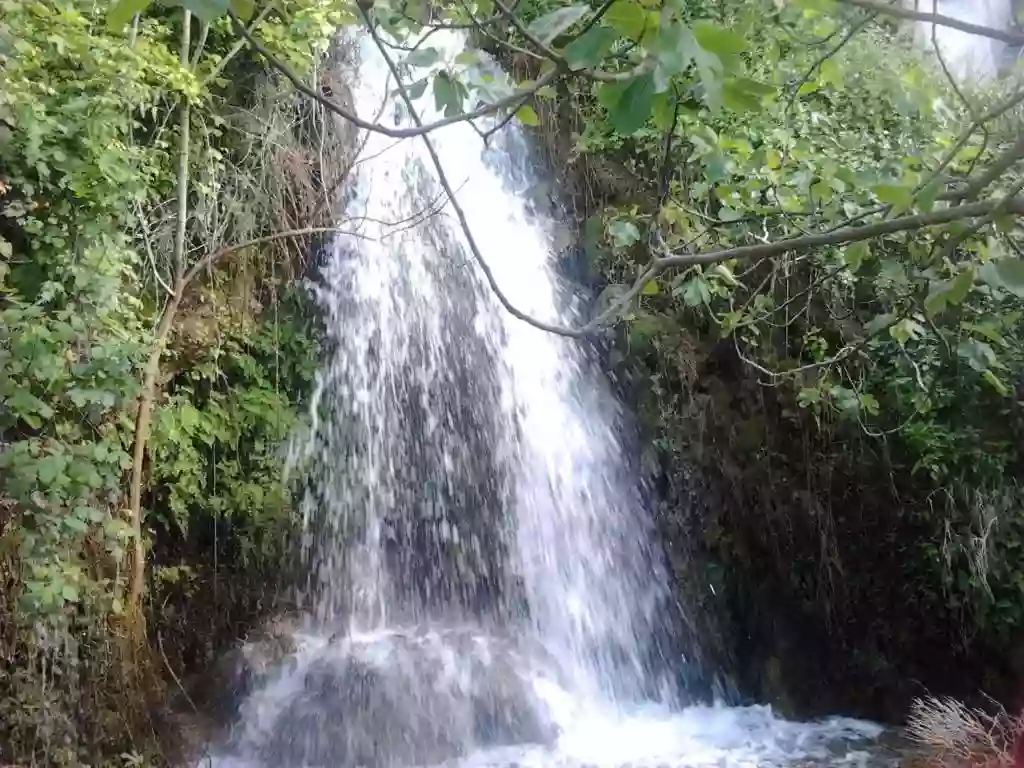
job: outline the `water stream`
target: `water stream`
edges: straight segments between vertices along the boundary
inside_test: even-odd
[[[886,762],[869,746],[882,730],[873,724],[843,719],[801,724],[780,720],[767,707],[735,707],[700,699],[679,682],[698,656],[674,632],[683,610],[675,605],[635,470],[621,439],[623,414],[586,346],[538,330],[502,311],[467,254],[457,222],[439,194],[433,168],[420,139],[397,140],[367,135],[347,201],[347,233],[332,243],[315,289],[329,337],[315,398],[312,437],[300,448],[311,466],[306,515],[310,616],[292,658],[242,705],[239,722],[208,758],[218,766],[586,766],[831,765]],[[468,124],[455,124],[432,136],[485,256],[513,303],[538,317],[570,324],[578,322],[583,294],[557,271],[558,212],[543,198],[526,139],[512,126],[488,150]],[[364,46],[348,74],[358,112],[400,125],[409,123],[394,101],[384,63]],[[434,36],[450,57],[462,49],[459,38]],[[419,102],[429,120],[433,112],[430,94]]]
[[[954,28],[918,21],[916,32],[919,41],[925,46],[934,50],[936,47],[950,73],[961,84],[983,81],[996,77],[1002,68],[1019,56],[1019,52],[1000,41],[971,34]],[[977,25],[999,30],[1009,30],[1013,17],[1012,0],[915,0],[909,0],[907,4],[927,13],[933,12]]]

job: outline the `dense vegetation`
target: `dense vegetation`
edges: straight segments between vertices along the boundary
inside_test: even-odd
[[[280,471],[313,374],[318,336],[299,284],[317,235],[334,226],[333,193],[347,171],[352,125],[419,141],[445,122],[478,118],[482,135],[514,119],[537,130],[575,197],[584,251],[602,291],[593,320],[581,328],[544,327],[569,336],[613,334],[612,360],[635,393],[661,487],[660,516],[684,593],[720,620],[720,648],[747,690],[793,703],[898,715],[919,688],[1010,695],[1015,651],[1024,644],[1024,527],[1020,493],[1024,272],[1021,233],[1024,88],[1012,76],[982,89],[963,83],[901,39],[908,13],[866,0],[617,0],[591,5],[550,0],[362,3],[293,0],[260,6],[244,0],[0,2],[0,711],[0,761],[63,764],[174,759],[163,704],[187,671],[201,670],[257,617],[283,608],[295,550],[292,495]],[[385,54],[414,127],[388,130],[347,110],[343,84],[321,68],[334,29],[360,26]],[[451,62],[421,31],[464,28],[472,44]],[[495,53],[515,77],[496,80],[479,50]],[[454,200],[474,258],[487,264]],[[441,115],[433,124],[420,117],[428,103]]]

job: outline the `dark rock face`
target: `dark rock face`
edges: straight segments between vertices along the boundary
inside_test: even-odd
[[[438,763],[480,747],[549,742],[557,735],[536,697],[516,650],[507,643],[465,631],[427,632],[416,634],[381,634],[368,639],[343,638],[298,658],[297,666],[246,703],[255,709],[244,721],[259,724],[235,735],[233,748],[267,766],[297,765],[322,766],[385,766]]]

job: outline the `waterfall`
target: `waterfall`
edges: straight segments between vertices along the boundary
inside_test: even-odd
[[[935,25],[933,38],[933,24],[918,21],[916,32],[919,42],[930,48],[937,46],[944,62],[954,77],[961,81],[985,81],[996,76],[1005,62],[1013,55],[1007,44],[1000,41],[975,35],[950,27]],[[1002,30],[1010,29],[1012,22],[1012,0],[937,0],[934,4],[935,11],[939,14],[982,26]],[[933,11],[933,0],[908,0],[908,5],[929,13]]]
[[[763,707],[732,708],[693,702],[674,680],[692,654],[672,641],[674,602],[633,463],[621,441],[623,414],[586,345],[544,332],[507,314],[480,276],[421,139],[394,140],[373,132],[362,137],[339,236],[330,245],[314,289],[328,338],[312,408],[313,428],[303,450],[311,471],[304,504],[310,614],[294,655],[242,704],[239,722],[211,754],[219,766],[396,766],[460,762],[467,765],[709,765],[731,760],[777,765],[799,760],[825,763],[857,753],[834,748],[877,735],[877,726],[840,719],[812,725],[784,723]],[[457,123],[432,133],[432,140],[481,250],[511,302],[535,317],[568,325],[579,324],[586,296],[557,270],[558,210],[542,193],[526,136],[510,125],[486,147],[471,124]],[[368,43],[353,53],[348,80],[357,112],[393,125],[409,125],[384,63]],[[456,34],[434,34],[430,41],[453,61],[464,43]],[[426,120],[438,119],[429,94],[417,102]]]

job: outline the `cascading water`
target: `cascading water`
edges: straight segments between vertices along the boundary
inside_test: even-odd
[[[332,243],[316,290],[330,347],[314,397],[312,437],[304,447],[312,481],[305,504],[312,612],[295,653],[272,680],[242,703],[240,721],[212,759],[221,766],[379,766],[436,764],[456,760],[468,765],[783,764],[798,760],[835,764],[864,757],[851,746],[878,733],[874,725],[842,720],[802,726],[776,720],[768,709],[688,705],[672,674],[687,662],[686,648],[673,647],[667,581],[632,470],[619,441],[621,413],[583,346],[537,329],[504,313],[463,246],[463,235],[440,195],[432,164],[420,139],[397,141],[372,133],[364,138],[347,203],[347,233]],[[537,185],[523,137],[508,127],[499,145],[487,150],[472,127],[462,122],[432,133],[437,152],[493,271],[513,303],[535,316],[571,325],[577,321],[578,293],[555,272],[552,253],[557,224],[531,196]],[[365,45],[350,73],[356,110],[398,125],[409,121],[395,103],[385,63]],[[451,59],[462,49],[459,37],[431,37]],[[433,111],[425,98],[419,105],[429,120]]]
[[[930,47],[937,46],[948,69],[958,80],[973,81],[984,81],[996,76],[1003,65],[1020,52],[1011,51],[1006,43],[973,34],[947,26],[934,25],[934,40],[932,23],[919,22],[917,26],[917,36],[923,44]],[[933,12],[977,25],[1002,31],[1010,29],[1013,15],[1012,0],[915,0],[907,0],[907,4],[928,13]]]

